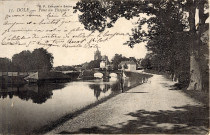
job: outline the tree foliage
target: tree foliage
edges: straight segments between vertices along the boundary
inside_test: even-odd
[[[11,71],[9,72],[13,71],[17,71],[18,69],[18,68],[14,66],[14,65],[9,58],[0,58],[0,71],[4,72],[8,72]]]
[[[128,65],[126,63],[123,65],[124,69],[128,69]]]
[[[93,60],[89,62],[87,66],[87,69],[100,68],[100,60]]]
[[[12,62],[15,66],[19,67],[19,70],[22,71],[31,71],[32,69],[33,68],[34,68],[32,64],[33,64],[32,57],[32,56],[31,52],[27,50],[28,51],[23,51],[17,54],[14,54],[12,58]]]
[[[141,66],[145,69],[151,69],[151,60],[147,58],[143,59],[141,62]]]
[[[33,63],[32,65],[34,66],[34,70],[48,70],[52,69],[53,65],[53,59],[54,59],[53,55],[46,50],[42,48],[38,48],[40,49],[35,49],[32,53],[32,59]],[[32,68],[33,70],[33,67]]]
[[[19,71],[23,71],[26,72],[31,71],[48,70],[52,69],[53,65],[53,59],[54,59],[53,55],[46,50],[42,48],[38,48],[40,49],[36,49],[32,52],[28,51],[23,51],[17,54],[13,55],[12,59],[12,63],[16,66],[19,67]]]
[[[58,66],[54,68],[56,69],[54,70],[59,71],[76,71],[76,69],[72,66]]]

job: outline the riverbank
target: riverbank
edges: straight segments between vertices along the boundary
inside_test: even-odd
[[[173,86],[171,86],[171,90],[179,90],[186,94],[186,96],[187,96],[196,100],[199,102],[203,103],[204,104],[209,107],[209,91],[203,91],[205,90],[201,91],[191,90],[185,90],[188,88],[186,87],[179,86],[181,85],[176,82],[175,81]],[[160,72],[149,70],[147,70],[143,71],[142,69],[142,73],[146,73],[155,74],[162,75],[166,78],[171,80],[173,79],[171,79],[169,74],[165,72]]]
[[[77,80],[78,76],[79,76],[80,72],[73,72],[65,73],[65,74],[61,72],[53,71],[40,71],[36,72],[0,72],[0,88],[1,86],[5,88],[8,86],[9,87],[18,87],[24,85],[28,83],[35,83],[39,84],[50,83],[63,83]]]
[[[199,91],[187,90],[183,90],[184,93],[188,96],[204,104],[209,107],[209,93]]]
[[[108,96],[104,98],[81,109],[76,111],[73,113],[66,114],[66,115],[55,121],[49,123],[49,124],[42,127],[34,130],[32,133],[40,133],[42,134],[48,132],[61,125],[67,121],[74,118],[78,116],[84,112],[88,110],[98,106],[100,104],[112,98],[121,93],[121,91],[117,91],[119,92],[114,92]],[[134,84],[129,87],[125,87],[124,91],[126,92],[126,91],[130,89],[138,86],[144,82],[140,81],[141,80],[143,79],[141,78],[148,78],[152,76],[152,75],[145,74],[141,73],[126,73],[130,78],[134,78],[132,80],[138,81],[139,82],[134,85]]]
[[[80,133],[84,133],[88,134],[92,133],[103,134],[120,134],[125,133],[129,134],[131,133],[135,134],[137,133],[148,134],[146,133],[154,134],[158,133],[161,134],[165,133],[170,134],[207,134],[209,126],[208,121],[208,116],[209,112],[207,108],[202,103],[195,100],[185,95],[182,91],[176,90],[171,90],[171,86],[175,83],[167,79],[161,75],[154,75],[147,81],[148,82],[131,89],[124,93],[118,95],[100,104],[95,107],[88,110],[82,113],[78,116],[71,119],[49,132],[47,134],[65,133],[69,134]]]

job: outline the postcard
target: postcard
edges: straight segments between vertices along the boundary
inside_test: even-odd
[[[0,4],[0,109],[0,134],[129,134],[207,134],[209,130],[209,5],[208,0],[200,0],[196,1],[190,0],[115,0],[31,0],[2,0]]]

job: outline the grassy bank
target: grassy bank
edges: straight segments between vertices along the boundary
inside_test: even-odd
[[[179,90],[183,90],[181,91],[187,95],[187,96],[192,98],[202,103],[206,106],[209,106],[209,92],[200,91],[192,90],[186,90],[187,88],[187,86],[182,86],[182,84],[177,83],[172,87],[174,87]],[[169,74],[165,72],[160,72],[152,70],[145,70],[146,73],[150,73],[155,74],[162,75],[168,79],[171,79]]]
[[[98,105],[110,99],[111,98],[112,98],[121,93],[121,91],[117,92],[113,92],[108,96],[102,99],[97,102],[91,104],[73,113],[66,114],[66,115],[55,121],[51,122],[51,123],[40,128],[36,129],[33,131],[31,132],[34,133],[43,134],[48,132],[52,130],[62,124],[69,120],[74,118],[75,117],[76,117],[85,111],[87,111],[87,110],[97,106]],[[139,82],[140,83],[135,83],[137,84],[130,86],[132,87],[126,87],[124,90],[124,92],[141,84],[142,84],[142,82],[137,80],[141,79],[142,77],[146,77],[148,78],[152,76],[153,75],[144,74],[140,73],[126,72],[125,74],[130,77],[134,79]]]
[[[200,91],[188,90],[182,90],[186,95],[202,103],[206,106],[209,106],[209,93]]]

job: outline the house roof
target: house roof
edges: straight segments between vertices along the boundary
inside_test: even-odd
[[[119,64],[123,65],[126,64],[136,65],[137,64],[133,61],[123,61]]]

